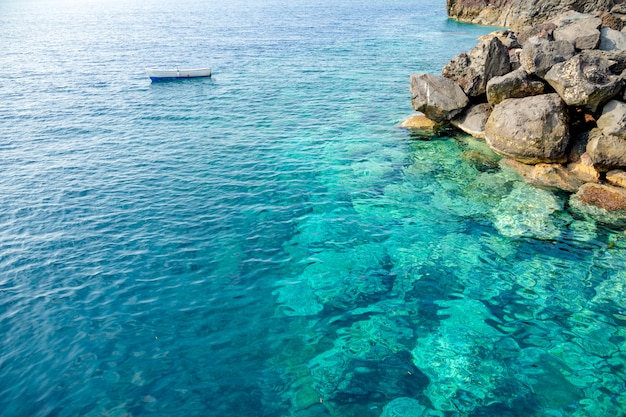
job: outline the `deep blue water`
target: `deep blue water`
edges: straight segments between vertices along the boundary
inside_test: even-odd
[[[197,1],[193,0],[7,1],[0,4],[0,317],[0,415],[9,417],[78,416],[538,416],[613,416],[626,415],[626,237],[622,230],[570,206],[567,195],[534,188],[500,167],[483,143],[464,136],[431,138],[395,127],[411,113],[407,79],[411,72],[437,73],[451,57],[474,46],[477,37],[493,29],[446,21],[444,0]],[[213,78],[151,84],[143,66],[212,66]]]

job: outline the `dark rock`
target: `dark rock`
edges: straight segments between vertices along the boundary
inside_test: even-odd
[[[445,120],[449,120],[458,114],[469,104],[469,100],[460,87],[450,79],[428,74],[410,74],[410,89],[412,105],[414,110],[422,112],[430,119],[437,122]]]
[[[468,134],[478,138],[485,138],[485,126],[493,108],[488,103],[481,103],[483,104],[474,105],[468,108],[463,112],[451,120],[451,124]]]
[[[582,52],[565,62],[554,65],[544,77],[568,106],[580,106],[594,113],[601,106],[619,93],[623,85],[623,80],[619,77],[611,74],[609,70],[610,63],[606,59]]]
[[[595,169],[601,172],[605,172],[615,168],[626,166],[626,140],[617,136],[607,135],[603,134],[600,128],[591,131],[590,135],[590,139],[587,145],[586,152],[588,154]]]
[[[609,185],[590,183],[588,183],[583,185],[573,197],[585,205],[591,205],[602,208],[609,211],[622,211],[626,210],[626,189]]]
[[[524,69],[520,68],[505,75],[493,78],[487,83],[486,94],[488,102],[493,106],[508,98],[520,98],[542,94],[545,92],[545,85],[543,81],[536,79],[527,73]]]
[[[599,48],[601,50],[609,51],[612,50],[626,50],[626,34],[620,31],[619,31],[606,27],[601,29],[601,34]]]
[[[525,44],[520,56],[520,62],[522,67],[530,74],[535,74],[543,78],[547,72],[556,64],[564,62],[568,60],[574,56],[576,52],[572,43],[568,41],[551,41],[541,38],[534,37],[528,40]]]
[[[496,36],[482,41],[474,48],[470,52],[461,54],[449,62],[442,70],[442,75],[447,78],[454,80],[463,90],[468,96],[473,97],[479,96],[485,93],[487,83],[491,78],[505,74],[510,71],[510,62],[508,50]]]
[[[531,97],[507,99],[495,106],[485,128],[486,141],[495,152],[512,158],[525,163],[533,164],[545,162],[565,163],[566,157],[565,152],[569,142],[568,116],[566,107],[557,94],[545,94]]]
[[[600,41],[600,28],[603,21],[598,17],[573,11],[569,11],[552,20],[557,26],[553,33],[555,41],[564,40],[571,42],[577,50],[594,49],[597,47]]]

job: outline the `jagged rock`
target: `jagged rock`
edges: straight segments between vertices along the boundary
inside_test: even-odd
[[[599,48],[601,50],[626,50],[626,33],[606,27],[601,29],[601,34]]]
[[[495,105],[508,98],[520,98],[543,94],[545,89],[545,83],[534,78],[521,68],[505,75],[492,78],[487,84],[486,92],[488,101],[491,105]]]
[[[471,106],[458,116],[451,120],[451,124],[463,131],[477,138],[485,138],[485,125],[491,113],[492,109],[490,105],[486,103]]]
[[[626,172],[622,170],[612,170],[606,173],[606,180],[612,185],[624,188],[626,188]]]
[[[489,80],[494,77],[506,74],[510,71],[510,62],[508,49],[502,43],[496,36],[479,42],[477,46],[467,53],[462,53],[450,61],[442,70],[442,75],[447,78],[454,80],[463,90],[468,96],[472,97],[479,96],[485,93],[486,85]]]
[[[450,17],[467,22],[508,27],[517,30],[521,28],[539,24],[551,19],[568,10],[573,10],[583,13],[592,13],[598,11],[610,12],[616,2],[612,0],[581,1],[571,0],[506,0],[502,1],[482,0],[447,0],[447,12]]]
[[[600,41],[600,28],[602,24],[602,20],[598,17],[592,15],[580,13],[575,11],[569,11],[559,16],[551,21],[558,27],[553,31],[554,40],[565,40],[571,42],[577,50],[591,49],[595,49],[598,45]]]
[[[512,169],[525,179],[529,183],[546,188],[558,189],[570,192],[575,192],[586,182],[571,171],[559,164],[547,164],[527,165],[509,158],[502,159],[501,164],[505,165]]]
[[[601,184],[588,183],[583,185],[573,197],[584,205],[592,205],[610,211],[626,211],[626,189],[619,187]]]
[[[602,130],[603,135],[609,135],[616,136],[622,139],[626,139],[626,103],[616,100],[610,100],[604,107],[601,115],[597,122],[597,127]]]
[[[534,164],[544,162],[565,162],[566,157],[565,152],[570,138],[569,133],[567,108],[557,94],[545,94],[531,97],[506,99],[495,107],[487,122],[485,130],[486,141],[495,152],[512,158],[525,163]]]
[[[412,105],[413,109],[424,113],[428,118],[437,122],[445,120],[449,120],[458,114],[469,104],[469,100],[461,88],[453,81],[446,78],[428,74],[410,74],[410,89]]]
[[[587,145],[586,152],[589,156],[595,168],[601,172],[605,172],[614,168],[626,166],[626,140],[616,136],[603,134],[600,128],[591,131],[589,143]]]
[[[613,14],[609,12],[599,12],[598,15],[602,22],[602,27],[607,27],[616,30],[621,31],[624,26],[624,22],[620,18]]]
[[[592,54],[587,54],[583,52],[562,63],[554,65],[544,78],[569,106],[579,106],[593,112],[620,92],[624,81],[619,77],[611,74],[609,70],[610,63],[605,59]]]
[[[520,65],[530,74],[535,74],[542,78],[555,64],[565,62],[574,56],[576,51],[573,44],[568,41],[551,41],[546,39],[534,37],[526,42],[520,56]]]

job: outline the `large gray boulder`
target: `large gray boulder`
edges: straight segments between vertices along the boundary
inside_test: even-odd
[[[414,110],[424,113],[430,119],[438,122],[440,121],[449,120],[458,114],[469,104],[469,100],[461,88],[453,81],[449,79],[429,74],[410,74],[410,90],[412,106]]]
[[[544,38],[533,37],[526,42],[520,56],[520,65],[530,74],[535,74],[541,78],[556,64],[567,61],[574,56],[576,52],[574,46],[571,42],[563,40],[559,41],[551,41]]]
[[[598,128],[594,129],[590,132],[590,139],[587,144],[586,151],[596,169],[603,172],[608,171],[614,168],[626,166],[626,103],[616,100],[612,100],[604,106],[603,112],[597,123]]]
[[[610,63],[605,59],[594,54],[587,54],[583,52],[564,62],[553,66],[544,78],[568,105],[581,107],[595,113],[598,108],[618,94],[623,86],[622,78],[611,74],[609,69]]]
[[[492,105],[498,104],[504,100],[510,98],[520,98],[542,94],[546,91],[544,82],[528,74],[524,69],[520,68],[505,75],[493,78],[487,83],[486,92],[488,102]]]
[[[555,162],[561,163],[566,161],[566,149],[570,139],[567,108],[557,94],[545,94],[531,97],[507,99],[495,106],[487,122],[485,129],[486,141],[494,151],[502,155],[510,157],[521,162],[531,164]]]
[[[553,32],[554,40],[563,40],[571,42],[577,50],[596,49],[600,41],[600,28],[602,24],[602,20],[598,17],[593,15],[580,13],[575,11],[569,11],[550,21],[558,27]]]
[[[600,50],[610,51],[613,50],[619,50],[623,51],[626,50],[626,33],[612,29],[607,27],[601,28],[601,35],[599,47]]]
[[[510,61],[508,48],[504,46],[496,36],[480,41],[479,44],[467,53],[460,54],[445,65],[442,71],[442,75],[447,78],[454,80],[463,90],[468,96],[473,97],[479,96],[485,93],[487,83],[492,77],[504,75],[510,71]]]

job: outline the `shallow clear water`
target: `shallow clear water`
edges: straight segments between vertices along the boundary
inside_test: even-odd
[[[567,196],[530,187],[499,166],[484,144],[467,137],[426,138],[395,127],[411,113],[407,76],[413,72],[437,72],[451,57],[474,46],[476,37],[492,29],[446,21],[443,1],[228,1],[5,1],[0,4],[2,67],[0,99],[0,333],[0,415],[13,416],[414,416],[609,416],[626,414],[626,235],[569,206]],[[214,78],[150,84],[143,66],[212,66]]]

